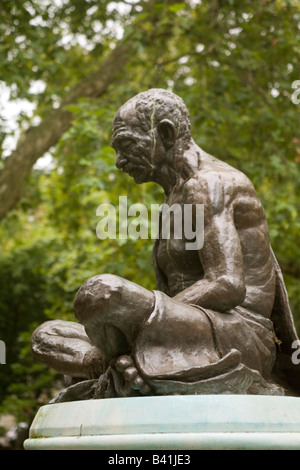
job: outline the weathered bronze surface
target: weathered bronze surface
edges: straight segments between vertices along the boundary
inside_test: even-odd
[[[154,264],[157,281],[157,290],[151,291],[120,277],[104,273],[87,280],[79,290],[75,298],[74,309],[78,322],[53,321],[42,324],[32,335],[32,348],[34,356],[70,378],[71,384],[55,398],[54,402],[83,399],[149,395],[226,393],[299,395],[300,391],[300,370],[291,360],[292,344],[297,336],[282,275],[270,244],[265,212],[250,181],[244,174],[200,149],[191,137],[189,114],[181,98],[166,90],[152,89],[133,97],[118,110],[113,123],[112,145],[117,153],[116,167],[130,174],[138,184],[149,181],[156,182],[164,188],[166,205],[204,204],[204,244],[199,249],[187,250],[185,238],[177,239],[174,235],[174,226],[169,239],[157,238],[154,247]]]

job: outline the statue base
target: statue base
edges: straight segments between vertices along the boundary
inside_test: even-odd
[[[184,395],[182,396],[165,396],[90,400],[52,404],[41,407],[32,424],[29,437],[23,446],[28,450],[133,450],[214,450],[265,449],[300,450],[300,398],[279,396],[239,395]]]

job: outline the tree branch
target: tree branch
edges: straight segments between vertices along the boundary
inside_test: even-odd
[[[15,151],[5,160],[5,164],[3,169],[0,173],[0,219],[4,218],[8,211],[12,209],[20,199],[24,185],[31,170],[35,162],[52,146],[56,144],[62,135],[71,125],[73,117],[71,112],[66,109],[69,104],[74,103],[81,97],[98,97],[105,93],[108,87],[113,81],[117,79],[120,73],[124,68],[128,60],[132,45],[131,41],[119,44],[103,62],[99,69],[84,79],[75,87],[70,92],[65,98],[59,108],[52,110],[38,126],[30,128],[20,140]]]

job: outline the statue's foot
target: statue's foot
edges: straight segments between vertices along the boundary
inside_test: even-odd
[[[138,369],[136,368],[132,359],[129,355],[122,355],[117,359],[116,364],[116,369],[123,374],[125,380],[129,382],[132,389],[139,391],[143,395],[147,395],[151,394],[151,390],[150,386],[146,383],[140,375]]]

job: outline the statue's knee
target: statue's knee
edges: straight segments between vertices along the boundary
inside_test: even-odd
[[[94,276],[86,281],[81,287],[77,293],[74,302],[74,312],[76,317],[80,322],[84,323],[97,313],[97,316],[109,314],[109,304],[116,297],[121,299],[121,294],[123,286],[122,278],[111,274],[102,274]]]

